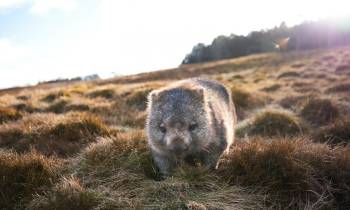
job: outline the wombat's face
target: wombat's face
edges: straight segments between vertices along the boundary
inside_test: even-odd
[[[169,152],[178,155],[188,154],[189,153],[194,152],[205,145],[207,133],[208,122],[205,102],[203,92],[202,90],[190,90],[177,88],[158,93],[157,95],[151,95],[151,103],[149,109],[149,113],[147,127],[150,144],[153,148],[161,152]]]

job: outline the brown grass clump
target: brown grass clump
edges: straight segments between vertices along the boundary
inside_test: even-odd
[[[115,95],[115,91],[112,89],[103,89],[101,90],[97,90],[92,92],[88,94],[89,97],[94,98],[100,97],[104,98],[109,99],[113,98]]]
[[[50,93],[44,97],[43,96],[42,101],[48,102],[52,102],[55,101],[55,100],[65,96],[65,97],[69,97],[70,96],[69,92],[62,90],[59,91]]]
[[[342,65],[338,66],[335,70],[335,72],[339,74],[343,73],[350,72],[350,65]]]
[[[25,152],[33,148],[45,155],[56,155],[64,157],[70,156],[76,154],[82,148],[91,142],[95,141],[97,136],[105,136],[109,134],[109,129],[102,123],[100,119],[94,116],[86,114],[78,114],[74,113],[57,119],[56,120],[54,115],[37,115],[41,117],[37,119],[26,118],[23,122],[5,127],[0,127],[0,146],[2,147],[11,148],[19,152]]]
[[[73,177],[68,177],[70,178],[65,178],[60,182],[51,190],[45,193],[46,194],[37,195],[32,202],[28,205],[26,209],[31,210],[44,210],[53,209],[51,210],[58,209],[72,210],[81,209],[92,209],[98,205],[101,201],[101,196],[99,193],[89,190],[82,186],[78,179]]]
[[[12,108],[1,108],[0,106],[0,124],[10,121],[14,121],[19,119],[23,117],[23,115],[19,112],[16,110]]]
[[[314,98],[310,98],[306,104],[303,107],[301,111],[300,115],[309,122],[314,125],[324,125],[329,123],[335,120],[339,115],[339,111],[338,109],[331,100],[327,99]]]
[[[69,104],[71,105],[67,105],[65,108],[66,111],[89,111],[90,109],[89,105],[83,104]]]
[[[348,209],[350,206],[350,152],[349,148],[342,148],[330,149],[327,145],[315,144],[302,140],[284,140],[268,142],[259,139],[257,140],[244,143],[234,148],[220,166],[218,173],[223,179],[234,185],[249,186],[261,190],[267,194],[269,200],[281,208],[300,209]]]
[[[269,86],[262,89],[260,90],[267,92],[273,92],[281,88],[282,86],[279,84],[275,84],[270,86]]]
[[[254,96],[250,93],[240,88],[234,87],[230,89],[232,90],[231,91],[232,97],[236,110],[238,118],[238,119],[242,119],[246,117],[246,112],[250,110],[254,109],[260,106],[264,105],[264,101],[258,96]],[[256,95],[258,94],[253,94]]]
[[[145,110],[147,106],[147,98],[148,94],[153,90],[148,88],[146,89],[140,90],[133,92],[127,96],[126,103],[128,105],[134,107],[139,110]]]
[[[5,209],[11,209],[20,208],[25,202],[29,201],[34,193],[39,193],[54,182],[58,177],[61,164],[56,160],[47,158],[35,152],[33,152],[23,155],[19,155],[16,153],[9,151],[0,150],[0,208]]]
[[[238,137],[251,136],[256,135],[269,137],[280,136],[293,136],[301,134],[301,127],[299,122],[297,118],[290,113],[285,111],[277,110],[265,110],[259,113],[258,113],[250,119],[244,122],[243,122],[241,126],[237,128],[236,133]]]
[[[300,74],[297,72],[292,71],[289,71],[282,73],[277,77],[278,79],[285,78],[296,77],[300,77]]]
[[[344,120],[340,120],[336,122],[315,132],[313,136],[313,140],[317,142],[325,142],[332,145],[345,145],[350,144],[350,121]]]
[[[20,112],[25,112],[29,113],[40,112],[41,110],[33,105],[34,104],[28,103],[20,103],[12,105],[13,108]]]
[[[326,92],[334,93],[337,92],[350,92],[350,83],[342,83],[344,84],[339,84],[327,89]]]
[[[22,95],[20,95],[16,97],[18,100],[26,101],[30,99],[30,96]]]
[[[58,101],[52,104],[48,107],[47,107],[46,111],[48,112],[52,112],[57,114],[62,113],[65,111],[66,105],[67,105],[70,103],[66,100],[61,100],[59,101]]]
[[[294,68],[300,68],[306,65],[302,63],[295,63],[297,64],[292,64],[291,67]]]

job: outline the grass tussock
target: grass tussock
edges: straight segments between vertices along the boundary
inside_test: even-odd
[[[59,91],[50,93],[43,97],[41,100],[46,102],[50,103],[62,97],[70,97],[70,93],[68,91],[60,90]]]
[[[46,188],[52,185],[53,182],[58,178],[61,165],[59,161],[45,157],[33,151],[27,154],[21,155],[11,151],[0,150],[0,200],[0,207],[3,209],[11,209],[16,207],[20,208],[25,203],[29,201],[34,194],[42,191]]]
[[[132,107],[134,107],[139,110],[145,110],[147,106],[147,98],[148,94],[153,90],[149,88],[146,89],[140,90],[139,90],[132,93],[128,95],[127,94],[126,104]]]
[[[332,122],[336,119],[337,119],[339,115],[339,111],[337,106],[329,99],[311,98],[310,98],[302,108],[300,114],[303,118],[309,122],[314,125],[323,125],[328,124]]]
[[[350,121],[346,120],[340,120],[326,127],[320,129],[316,131],[313,135],[313,140],[317,142],[321,142],[326,143],[333,145],[345,145],[350,144]]]
[[[306,100],[311,96],[305,95],[293,95],[282,98],[279,102],[279,105],[286,109],[290,109],[295,110],[299,108],[304,104],[305,100]]]
[[[301,127],[299,122],[297,118],[290,113],[285,111],[277,110],[263,110],[251,118],[241,124],[241,126],[237,128],[236,133],[238,137],[251,136],[255,136],[255,135],[268,137],[281,136],[293,136],[301,134]]]
[[[70,104],[66,106],[65,109],[67,111],[83,111],[81,112],[85,111],[89,111],[90,109],[89,105],[85,104]]]
[[[24,95],[20,95],[16,97],[18,100],[26,101],[30,99],[30,96]]]
[[[33,105],[32,103],[20,103],[12,105],[13,108],[20,112],[25,112],[29,113],[40,112],[41,110]]]
[[[340,65],[336,67],[335,72],[339,74],[343,73],[350,72],[350,65]]]
[[[23,116],[20,112],[15,109],[11,108],[1,108],[0,106],[0,124],[10,121],[14,121],[19,119],[23,117]]]
[[[19,152],[25,152],[29,151],[33,148],[45,155],[57,155],[63,157],[71,156],[79,152],[81,148],[85,147],[88,143],[96,141],[96,138],[100,136],[105,136],[109,135],[109,129],[98,117],[91,115],[73,113],[69,115],[63,116],[59,118],[54,115],[35,115],[27,118],[23,122],[6,127],[0,127],[0,146],[13,149]]]
[[[298,72],[292,71],[286,71],[288,72],[284,72],[280,74],[277,78],[279,79],[284,78],[299,77],[300,77],[300,74]]]
[[[60,100],[56,102],[47,107],[46,111],[48,112],[52,112],[58,114],[62,113],[64,112],[66,107],[69,103],[67,100]]]
[[[269,86],[262,89],[262,91],[269,92],[273,92],[279,90],[282,86],[279,84],[275,84],[270,86]]]
[[[42,194],[37,195],[31,202],[26,209],[31,210],[49,210],[64,209],[68,210],[85,209],[92,209],[97,206],[100,202],[101,198],[100,194],[91,190],[89,190],[82,186],[80,182],[77,178],[73,177],[63,178],[60,182],[56,184],[53,189]]]
[[[350,92],[350,83],[342,83],[344,84],[339,84],[327,89],[326,92],[333,93],[339,92],[337,93],[346,92]]]
[[[242,119],[246,117],[247,116],[247,112],[264,105],[264,100],[257,94],[253,94],[243,89],[235,87],[234,86],[231,90],[232,98],[235,106],[238,119]]]
[[[92,98],[103,97],[101,98],[112,99],[115,95],[115,91],[112,89],[103,89],[101,90],[96,90],[88,94],[89,97]]]
[[[349,148],[342,148],[330,149],[326,144],[316,144],[303,140],[287,140],[273,141],[269,143],[260,139],[244,143],[234,148],[219,168],[218,174],[232,185],[238,185],[250,187],[261,190],[267,194],[270,201],[277,204],[278,208],[303,209],[348,209],[350,206],[350,191],[349,187],[350,181],[350,152]]]

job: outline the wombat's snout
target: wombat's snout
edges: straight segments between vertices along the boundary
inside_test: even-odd
[[[169,146],[169,150],[170,150],[176,154],[178,155],[188,150],[188,145],[185,144],[183,139],[179,138],[176,138],[172,140]]]

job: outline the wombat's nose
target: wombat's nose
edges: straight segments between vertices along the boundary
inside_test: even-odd
[[[186,149],[187,151],[187,147],[184,143],[183,140],[179,139],[174,139],[171,146],[171,149],[174,153],[179,154],[185,151]]]

